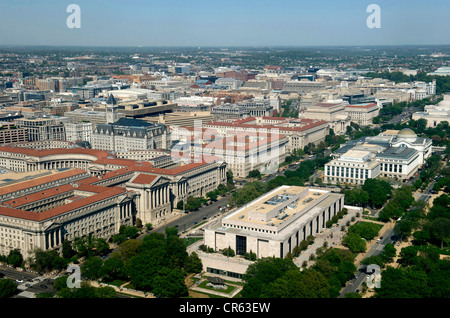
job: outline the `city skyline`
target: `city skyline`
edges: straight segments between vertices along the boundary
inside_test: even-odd
[[[232,0],[225,5],[203,1],[182,2],[177,0],[167,1],[145,1],[135,0],[125,6],[117,1],[75,1],[81,11],[80,20],[81,28],[69,28],[66,21],[72,12],[67,12],[67,8],[74,1],[42,1],[36,2],[20,0],[0,4],[0,45],[65,46],[138,46],[150,47],[165,46],[257,46],[369,46],[392,45],[443,45],[450,44],[450,35],[444,31],[450,28],[450,22],[446,18],[450,4],[445,1],[434,1],[433,6],[427,6],[417,1],[397,1],[393,3],[386,1],[347,1],[343,2],[323,1],[319,2],[286,0],[275,2],[250,0],[243,3]],[[381,28],[369,28],[366,21],[371,14],[366,8],[373,3],[380,7]],[[14,26],[20,20],[20,27]]]

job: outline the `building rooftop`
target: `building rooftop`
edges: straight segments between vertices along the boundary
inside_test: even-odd
[[[401,147],[392,147],[388,149],[377,155],[377,157],[382,158],[390,158],[402,160],[403,159],[408,159],[418,153],[418,151],[413,148]]]
[[[238,209],[233,213],[223,219],[221,225],[216,225],[218,231],[247,232],[256,232],[260,236],[270,236],[278,234],[284,229],[297,222],[305,223],[315,215],[318,209],[323,209],[324,205],[331,196],[340,196],[327,190],[312,189],[304,187],[292,186],[281,186]]]

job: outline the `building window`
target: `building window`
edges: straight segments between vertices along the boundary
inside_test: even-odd
[[[243,255],[245,254],[247,249],[246,246],[246,237],[244,236],[236,236],[236,254],[239,255]]]

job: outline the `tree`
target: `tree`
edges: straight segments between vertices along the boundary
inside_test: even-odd
[[[372,240],[378,233],[381,227],[377,224],[369,222],[357,222],[359,223],[353,225],[349,227],[348,232],[349,233],[355,233],[357,234],[361,237],[367,240]]]
[[[21,266],[23,262],[23,257],[19,249],[14,249],[10,251],[7,257],[7,263],[12,266],[17,267]]]
[[[94,256],[89,258],[85,261],[81,267],[81,273],[83,277],[90,279],[95,280],[101,277],[101,269],[103,265],[103,263],[102,259],[96,256]]]
[[[166,260],[167,266],[181,268],[183,267],[188,257],[188,255],[184,241],[177,236],[171,235],[166,238],[166,249],[167,253]]]
[[[230,247],[223,249],[222,254],[228,257],[234,257],[235,255],[235,251]]]
[[[356,188],[348,190],[344,190],[341,192],[345,194],[345,198],[344,199],[346,204],[349,205],[364,207],[369,203],[369,196],[368,192],[359,187],[356,187]]]
[[[151,291],[154,286],[153,282],[156,274],[165,264],[165,250],[157,249],[153,249],[151,250],[146,250],[133,257],[127,264],[127,272],[132,284],[138,289],[144,291]]]
[[[111,257],[107,259],[106,259],[102,266],[100,270],[100,275],[102,278],[103,276],[106,281],[114,281],[115,279],[119,279],[124,277],[125,266],[123,261],[120,259],[116,257]]]
[[[264,287],[268,284],[283,276],[283,274],[289,270],[298,270],[298,269],[291,259],[273,258],[265,258],[259,259],[255,262],[249,265],[243,277],[245,284],[241,293],[243,298],[259,298]]]
[[[11,297],[16,291],[17,290],[17,286],[15,282],[9,279],[0,279],[0,299],[7,298]]]
[[[375,289],[376,294],[375,297],[380,298],[425,298],[429,297],[431,290],[427,283],[427,276],[425,272],[414,270],[410,268],[394,268],[388,266],[381,274],[382,278],[380,288]]]
[[[76,253],[72,247],[72,243],[68,240],[64,240],[62,243],[62,257],[66,259],[68,259],[74,256]]]
[[[233,173],[232,170],[228,170],[226,174],[227,180],[227,185],[233,187],[234,187]]]
[[[66,288],[67,288],[67,280],[69,276],[65,275],[66,276],[57,277],[54,282],[53,287],[55,289],[58,291],[63,289]]]
[[[94,254],[93,251],[95,247],[96,243],[96,239],[94,237],[90,236],[86,236],[82,237],[76,237],[73,242],[72,245],[73,247],[81,257],[85,256],[88,257],[92,256]]]
[[[45,271],[49,271],[55,269],[60,269],[64,268],[65,264],[64,260],[60,257],[58,252],[56,250],[52,250],[44,251],[40,249],[36,249],[34,252],[34,261],[33,266],[38,272]]]
[[[431,238],[435,239],[436,240],[441,243],[440,244],[441,248],[443,248],[444,242],[447,243],[450,238],[450,219],[444,218],[436,218],[431,225],[430,230]]]
[[[399,222],[397,222],[394,228],[394,233],[403,239],[408,237],[411,235],[412,229],[412,222],[406,219]]]
[[[348,234],[344,236],[343,241],[344,245],[346,245],[350,250],[351,251],[355,253],[364,252],[366,249],[366,243],[358,234],[354,233],[348,233]]]
[[[266,192],[267,188],[266,184],[260,181],[254,181],[247,183],[241,188],[234,192],[229,201],[231,205],[241,206],[255,199]]]
[[[130,239],[136,238],[138,235],[139,229],[135,226],[128,226],[122,225],[119,230],[119,234],[121,234]]]
[[[265,286],[261,294],[261,297],[266,298],[330,298],[329,289],[329,285],[325,277],[320,273],[314,270],[309,269],[301,272],[297,269],[287,271],[284,275],[271,283]]]
[[[110,249],[110,247],[107,241],[103,238],[97,238],[95,246],[95,250],[97,254],[103,255],[109,251]]]
[[[185,263],[184,270],[188,273],[200,273],[203,269],[203,267],[201,259],[199,258],[197,253],[193,252],[188,256],[188,257]]]
[[[120,244],[116,250],[112,253],[112,257],[115,257],[120,259],[124,262],[128,261],[130,259],[136,255],[138,254],[140,248],[143,243],[143,241],[138,239],[130,239]]]
[[[116,294],[115,290],[111,287],[104,287],[94,288],[87,283],[83,282],[82,283],[80,288],[63,288],[57,292],[57,297],[60,298],[115,298]]]
[[[261,174],[259,170],[255,169],[255,170],[250,171],[248,175],[249,178],[256,178],[260,179],[261,178]]]
[[[167,227],[166,226],[165,231],[167,237],[174,236],[178,236],[178,229],[175,227]]]
[[[431,220],[438,218],[443,218],[450,219],[450,196],[446,194],[442,194],[434,199],[433,201],[433,205],[430,209],[430,213],[429,211],[428,216]]]
[[[381,207],[387,200],[387,195],[390,194],[391,190],[389,183],[375,179],[370,179],[370,178],[365,180],[365,182],[362,188],[365,191],[369,194],[369,203],[374,207]]]
[[[402,264],[405,265],[410,265],[415,264],[417,256],[417,248],[413,246],[409,246],[401,249],[399,256],[400,256]]]
[[[152,291],[157,296],[170,298],[188,296],[188,290],[185,284],[183,272],[180,269],[176,268],[171,269],[166,267],[162,267],[157,273],[154,279],[153,285],[154,287]]]
[[[218,197],[218,193],[215,191],[209,191],[211,192],[207,192],[206,195],[210,200],[215,201],[216,201]]]

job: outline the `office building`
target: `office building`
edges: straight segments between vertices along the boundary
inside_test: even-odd
[[[92,148],[101,150],[119,152],[134,150],[163,149],[167,149],[168,142],[171,138],[167,134],[168,132],[167,127],[163,124],[155,124],[136,119],[126,118],[121,118],[117,121],[109,124],[98,124],[92,134]]]
[[[261,196],[242,207],[235,210],[220,220],[204,228],[204,245],[218,253],[227,248],[232,248],[238,256],[250,252],[255,253],[258,259],[266,257],[278,257],[283,258],[310,235],[316,236],[326,226],[326,222],[344,207],[344,195],[324,190],[318,190],[304,187],[288,186],[281,186]],[[197,250],[205,271],[237,278],[241,278],[251,262],[246,262],[239,258],[231,258],[215,253],[207,253]]]

